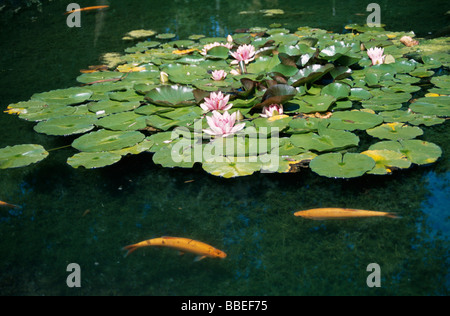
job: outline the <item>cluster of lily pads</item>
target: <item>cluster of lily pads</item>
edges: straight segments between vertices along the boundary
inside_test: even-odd
[[[440,146],[419,139],[424,127],[443,123],[450,114],[450,76],[446,75],[449,65],[448,38],[419,41],[419,45],[408,47],[400,42],[401,37],[415,35],[403,32],[387,32],[383,28],[349,25],[347,34],[338,34],[303,26],[293,33],[283,28],[252,28],[225,38],[210,38],[195,34],[186,40],[174,40],[175,34],[159,34],[128,48],[120,58],[120,65],[114,68],[92,67],[77,78],[78,87],[33,94],[30,100],[8,105],[6,112],[35,123],[34,131],[55,136],[77,135],[71,146],[79,151],[66,161],[72,167],[97,168],[115,164],[125,155],[151,152],[154,163],[167,167],[192,168],[197,162],[209,173],[227,178],[248,175],[258,172],[295,172],[309,166],[313,172],[326,177],[349,178],[369,174],[390,174],[393,170],[408,168],[413,164],[421,165],[433,163],[442,155]],[[11,168],[29,165],[47,157],[48,151],[40,145],[26,144],[0,148],[0,168]],[[381,62],[374,63],[367,51],[382,48],[384,54]],[[217,108],[207,102],[220,93],[227,100]],[[361,138],[368,139],[369,147],[362,148]],[[210,153],[214,159],[208,159],[204,153]],[[231,144],[233,150],[221,148]],[[253,142],[264,138],[267,142]],[[229,131],[221,134],[220,128]],[[212,126],[215,119],[218,125]]]

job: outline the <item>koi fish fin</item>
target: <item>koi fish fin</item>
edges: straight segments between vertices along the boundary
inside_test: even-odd
[[[398,216],[397,213],[390,212],[388,213],[384,216],[391,218],[401,218],[401,216]]]
[[[205,256],[196,256],[194,260],[194,262],[197,262],[207,257]]]
[[[179,250],[179,254],[180,256],[186,254],[184,252],[180,251]]]
[[[122,250],[123,250],[127,251],[124,256],[125,257],[126,257],[140,247],[133,244],[131,245],[129,245],[122,248]]]

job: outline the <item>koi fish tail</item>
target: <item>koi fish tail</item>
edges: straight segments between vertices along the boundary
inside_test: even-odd
[[[390,212],[388,213],[384,216],[391,218],[401,218],[401,216],[398,216],[397,213]]]
[[[127,257],[129,255],[137,249],[140,247],[135,244],[131,244],[133,245],[129,245],[122,248],[122,250],[123,250],[127,251],[124,256],[125,257]]]

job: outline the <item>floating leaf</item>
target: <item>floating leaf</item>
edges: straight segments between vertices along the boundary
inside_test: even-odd
[[[31,100],[39,100],[44,102],[50,106],[63,106],[81,103],[87,100],[92,96],[93,92],[87,89],[74,87],[76,88],[71,88],[54,90],[47,92],[40,93],[32,95]]]
[[[146,137],[142,133],[135,131],[124,132],[120,131],[110,131],[102,129],[98,131],[88,133],[74,140],[71,146],[81,151],[92,152],[111,151],[133,146],[142,141]]]
[[[423,130],[419,128],[406,125],[402,123],[387,123],[380,126],[367,130],[367,133],[372,136],[382,139],[398,140],[402,139],[403,140],[412,139],[423,134]]]
[[[430,97],[420,98],[410,105],[411,110],[417,113],[420,113],[428,115],[434,115],[447,117],[450,116],[450,96],[441,96],[437,97]]]
[[[68,158],[67,163],[74,168],[78,168],[78,167],[82,166],[88,169],[100,168],[106,166],[111,165],[119,161],[122,157],[121,155],[108,152],[83,152],[75,154],[74,156]]]
[[[107,116],[103,118],[99,119],[96,125],[102,127],[106,129],[118,131],[131,131],[136,130],[143,129],[147,126],[146,122],[147,116],[140,115],[133,112],[122,112],[124,113],[119,113]]]
[[[290,139],[292,144],[298,147],[304,148],[306,151],[313,150],[321,152],[326,151],[342,149],[348,147],[353,146],[357,146],[359,142],[359,137],[352,133],[346,131],[327,129],[319,129],[318,134],[314,133],[298,134],[292,135]]]
[[[229,178],[241,176],[247,176],[252,174],[260,170],[262,166],[261,163],[256,156],[250,157],[225,157],[221,156],[211,161],[207,161],[202,164],[203,169],[207,172],[211,174],[216,176],[220,176],[225,178]]]
[[[44,159],[48,156],[48,153],[43,146],[39,145],[31,144],[26,144],[22,145],[8,146],[7,147],[0,149],[0,169],[15,168],[20,167],[27,166],[31,164],[36,163]]]
[[[354,153],[348,153],[343,155],[339,153],[330,153],[316,156],[310,163],[311,170],[320,175],[331,178],[352,178],[361,176],[375,167],[375,162],[370,156]]]
[[[346,130],[351,131],[359,129],[360,130],[364,130],[372,128],[383,123],[383,117],[378,115],[366,112],[360,111],[346,111],[342,112],[336,112],[329,118],[326,120],[331,124],[327,127],[334,129]]]
[[[306,113],[323,112],[327,111],[330,107],[336,100],[334,96],[328,95],[308,95],[304,96],[298,97],[290,101],[290,102],[294,104],[298,104],[300,108],[299,108],[298,112],[302,113]]]
[[[314,65],[308,66],[298,71],[298,73],[293,76],[288,80],[288,84],[289,84],[295,87],[299,86],[306,83],[311,83],[316,81],[332,70],[334,68],[333,64],[329,64],[323,65],[318,64]]]
[[[97,120],[96,116],[82,115],[72,115],[70,116],[63,116],[49,119],[49,120],[39,122],[35,127],[34,125],[34,130],[39,133],[43,133],[48,135],[61,136],[84,133],[90,131],[95,127],[94,124]]]
[[[440,147],[432,143],[420,140],[406,140],[404,141],[387,141],[379,142],[371,146],[370,146],[369,150],[383,150],[385,149],[395,151],[400,153],[407,157],[410,162],[420,165],[424,165],[433,163],[437,161],[442,154],[442,151]]]
[[[193,92],[193,89],[185,86],[174,85],[170,86],[162,86],[155,88],[146,94],[146,99],[155,104],[164,106],[173,107],[177,107],[188,106],[196,104]]]
[[[136,109],[140,106],[140,101],[125,102],[121,102],[110,100],[102,100],[98,102],[92,102],[88,104],[88,110],[99,115],[107,115],[112,114],[129,111]]]
[[[350,94],[351,89],[349,85],[341,83],[335,82],[329,84],[322,89],[321,94],[324,95],[330,95],[336,98],[336,100],[347,98]]]
[[[410,168],[411,162],[401,153],[396,151],[388,150],[368,150],[361,153],[361,154],[366,155],[370,157],[374,160],[376,164],[373,170],[366,173],[373,174],[387,174],[392,173],[393,169],[404,168]]]

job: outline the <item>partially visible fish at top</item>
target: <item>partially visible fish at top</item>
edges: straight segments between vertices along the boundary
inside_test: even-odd
[[[65,12],[65,14],[70,14],[76,12],[86,11],[95,10],[104,9],[109,7],[109,5],[102,5],[98,6],[93,6],[77,9]]]
[[[400,217],[390,212],[375,211],[354,209],[344,208],[317,208],[301,211],[297,211],[293,215],[305,218],[315,220],[322,220],[345,219],[358,218],[377,217],[381,217],[398,218]]]
[[[0,207],[11,208],[17,209],[22,207],[21,206],[12,204],[6,202],[0,201]]]

